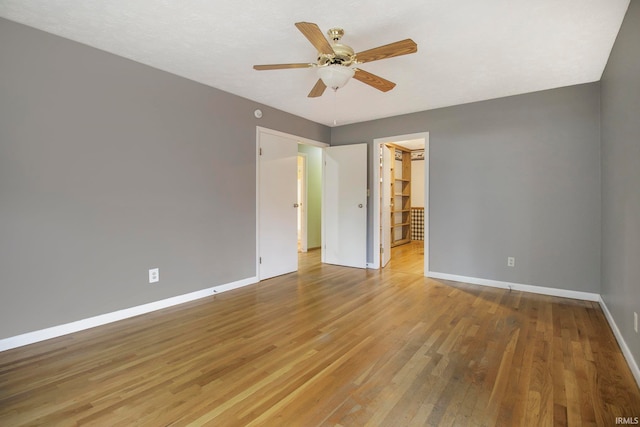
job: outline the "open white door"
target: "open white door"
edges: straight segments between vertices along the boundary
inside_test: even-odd
[[[324,148],[323,191],[323,239],[322,262],[351,267],[366,268],[367,185],[367,144],[361,144],[341,146]]]
[[[385,145],[381,145],[382,155],[382,160],[381,203],[381,208],[380,212],[381,218],[381,244],[382,248],[381,255],[381,267],[385,267],[390,260],[391,256],[391,189],[391,161],[392,163],[391,150]]]
[[[272,277],[296,271],[298,267],[297,242],[297,157],[298,146],[296,140],[260,131],[259,136],[259,245],[259,279],[263,280]]]

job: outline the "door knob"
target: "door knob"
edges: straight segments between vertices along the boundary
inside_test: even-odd
[[[293,206],[294,208],[298,208],[299,206],[299,204],[298,203],[294,203]]]
[[[359,204],[358,206],[359,208],[363,208],[363,204]]]

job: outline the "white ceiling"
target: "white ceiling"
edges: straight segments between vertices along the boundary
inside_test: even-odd
[[[413,151],[414,150],[419,150],[424,149],[425,145],[424,139],[417,139],[413,140],[399,141],[393,143],[395,144]]]
[[[0,16],[137,61],[330,126],[352,123],[418,111],[599,80],[630,0],[420,0],[234,0],[0,0]],[[299,21],[316,22],[323,31],[336,26],[346,29],[343,41],[357,52],[410,37],[418,44],[418,53],[364,64],[360,67],[398,84],[391,92],[383,93],[354,80],[334,94],[330,89],[320,98],[306,98],[317,79],[314,69],[254,71],[252,64],[315,62],[316,51],[293,24]]]

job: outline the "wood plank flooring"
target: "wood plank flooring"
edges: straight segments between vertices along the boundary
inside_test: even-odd
[[[640,417],[640,392],[598,304],[423,278],[419,248],[398,247],[391,265],[382,271],[363,270],[319,264],[319,251],[301,255],[299,272],[176,307],[13,350],[0,353],[0,426],[38,425],[159,426],[173,425],[252,426],[531,426],[535,425],[614,426],[618,417]]]

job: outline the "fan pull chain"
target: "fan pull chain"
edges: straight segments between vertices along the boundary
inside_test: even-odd
[[[334,113],[334,117],[333,124],[335,127],[337,124],[337,89],[333,89],[334,95],[333,99],[334,107],[333,109]]]

